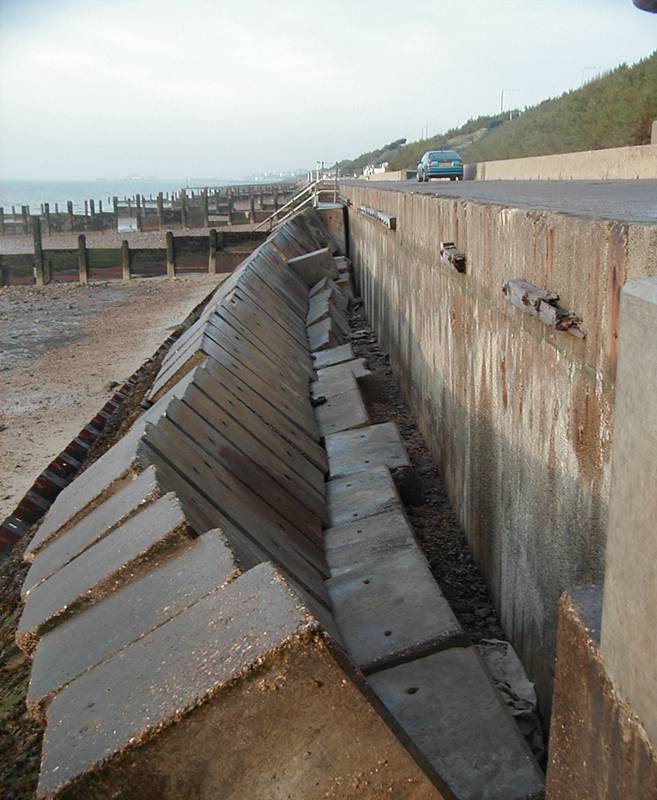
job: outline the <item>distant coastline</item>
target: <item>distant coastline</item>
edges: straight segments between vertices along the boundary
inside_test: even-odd
[[[237,180],[223,180],[207,178],[181,179],[133,177],[135,178],[109,179],[101,178],[83,181],[25,180],[0,180],[0,206],[9,212],[14,205],[18,213],[21,205],[29,205],[31,212],[38,212],[42,203],[49,203],[52,210],[57,202],[60,211],[65,210],[67,201],[73,201],[75,212],[83,212],[85,200],[93,199],[98,207],[98,202],[111,203],[112,196],[133,196],[138,193],[147,197],[151,195],[156,196],[158,192],[169,193],[177,191],[188,186],[192,188],[233,185],[246,182]]]

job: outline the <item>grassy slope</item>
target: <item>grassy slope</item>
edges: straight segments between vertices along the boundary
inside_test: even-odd
[[[366,164],[388,161],[390,170],[413,169],[425,151],[447,146],[458,149],[465,161],[470,162],[579,151],[649,143],[652,120],[657,119],[657,50],[651,55],[631,67],[623,64],[599,79],[530,108],[509,122],[505,115],[481,116],[445,133],[400,146],[398,142],[340,163],[341,174],[359,173]]]

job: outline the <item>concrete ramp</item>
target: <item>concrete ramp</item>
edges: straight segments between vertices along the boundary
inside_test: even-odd
[[[27,706],[46,725],[38,798],[252,798],[431,799],[532,797],[542,784],[537,769],[434,580],[406,518],[394,479],[410,462],[393,424],[370,425],[358,382],[369,374],[366,362],[353,358],[347,316],[350,299],[338,283],[350,278],[348,260],[336,261],[336,235],[323,228],[321,209],[292,219],[253,253],[215,293],[200,318],[166,355],[149,395],[149,405],[126,434],[58,496],[25,553],[30,566],[23,591],[25,606],[18,630],[19,645],[34,658]],[[459,714],[473,725],[485,718],[483,735],[463,735]],[[327,344],[313,347],[320,324]],[[324,264],[318,281],[307,264]],[[458,684],[461,660],[468,685]],[[484,718],[471,704],[487,703]],[[496,724],[501,732],[497,742],[490,732]]]

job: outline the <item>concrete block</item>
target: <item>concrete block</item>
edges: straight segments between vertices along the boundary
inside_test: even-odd
[[[398,467],[408,467],[410,463],[396,425],[392,421],[370,426],[362,430],[339,432],[326,437],[325,446],[329,464],[329,473],[331,478],[337,478],[363,470],[368,470],[375,466],[384,465],[391,469]]]
[[[309,346],[311,351],[318,351],[333,348],[343,343],[344,339],[333,329],[331,319],[325,319],[308,327],[307,332]]]
[[[358,379],[369,376],[371,373],[367,366],[367,360],[364,358],[355,358],[351,360],[322,367],[316,367],[318,379],[327,382],[340,379],[346,375],[352,375]]]
[[[37,798],[44,798],[67,793],[71,796],[157,800],[278,797],[309,798],[321,796],[373,800],[386,796],[407,800],[454,799],[437,788],[438,776],[427,777],[354,685],[343,664],[333,656],[332,646],[299,598],[270,565],[261,565],[202,599],[115,656],[80,676],[55,697],[49,708]]]
[[[89,549],[84,552],[30,592],[15,636],[20,647],[27,652],[32,651],[39,636],[85,605],[95,602],[114,591],[118,586],[134,577],[134,569],[154,554],[182,543],[189,534],[186,521],[178,500],[173,494],[168,494],[146,507]]]
[[[360,428],[369,424],[369,416],[358,387],[352,377],[354,384],[352,389],[337,396],[329,398],[323,403],[315,408],[315,413],[318,423],[320,435],[324,437],[335,432]]]
[[[543,797],[543,780],[541,772],[515,724],[500,700],[474,648],[454,648],[406,663],[370,676],[368,682],[407,734],[431,762],[460,800],[536,800]]]
[[[378,670],[464,641],[464,635],[448,603],[443,596],[422,555],[417,549],[409,549],[364,564],[334,576],[326,582],[336,623],[351,657],[364,672]]]
[[[288,259],[288,267],[294,271],[302,280],[309,290],[320,280],[324,277],[335,279],[339,278],[337,267],[328,247],[310,252]]]
[[[162,472],[169,466],[171,481],[166,486],[182,496],[183,492],[189,492],[188,484],[210,504],[214,514],[215,526],[224,530],[240,561],[246,560],[249,552],[256,561],[273,560],[292,576],[319,601],[328,606],[328,597],[323,578],[329,574],[322,549],[287,522],[278,512],[245,486],[213,459],[205,454],[168,420],[164,420],[149,430],[145,456]]]
[[[127,482],[104,502],[99,505],[71,527],[65,530],[38,553],[33,561],[23,584],[21,593],[24,600],[31,589],[47,578],[123,522],[145,504],[157,498],[160,494],[154,467],[149,467],[142,474]]]
[[[402,509],[372,516],[357,521],[329,528],[324,532],[327,561],[332,576],[348,571],[355,567],[404,551],[417,548],[415,537]]]
[[[390,511],[401,510],[401,502],[389,470],[384,466],[375,466],[370,469],[351,474],[344,478],[329,480],[326,485],[328,512],[331,526],[338,526]]]
[[[354,359],[353,347],[350,341],[337,347],[311,354],[314,366],[316,370],[342,363]]]
[[[46,703],[62,688],[78,676],[168,620],[217,587],[224,585],[239,574],[237,562],[222,532],[218,530],[211,530],[181,548],[154,558],[149,565],[149,571],[118,589],[100,602],[86,608],[43,636],[35,651],[27,700],[28,708],[39,715],[44,712]]]

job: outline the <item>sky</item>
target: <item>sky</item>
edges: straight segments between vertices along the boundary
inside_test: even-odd
[[[0,179],[86,179],[129,176],[235,178],[258,173],[285,171],[356,156],[398,138],[418,139],[426,128],[431,135],[461,124],[470,117],[499,111],[501,91],[505,90],[504,105],[522,108],[573,88],[622,62],[633,63],[657,49],[657,16],[639,11],[627,0],[296,0],[0,0]]]

